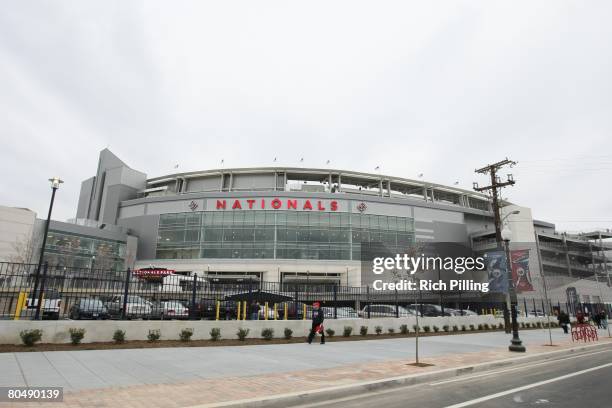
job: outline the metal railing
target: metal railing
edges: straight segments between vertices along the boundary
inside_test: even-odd
[[[0,263],[0,319],[33,319],[36,314],[45,319],[193,319],[224,320],[228,319],[253,320],[311,319],[312,315],[312,304],[316,301],[320,302],[327,319],[345,319],[413,316],[417,313],[422,316],[444,316],[486,314],[502,315],[504,304],[497,298],[474,292],[419,292],[375,291],[368,287],[353,287],[329,283],[269,282],[245,279],[232,282],[215,282],[196,275],[156,274],[149,275],[128,270],[118,271],[45,265],[40,270],[38,288],[34,294],[37,264]],[[588,307],[599,310],[597,305],[575,305],[551,303],[535,298],[517,306],[527,316],[537,316],[558,308],[573,314],[576,308]]]

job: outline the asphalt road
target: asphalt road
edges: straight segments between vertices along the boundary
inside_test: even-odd
[[[448,407],[457,408],[467,407],[482,408],[488,407],[503,408],[532,407],[530,406],[564,408],[601,407],[612,407],[612,347],[578,353],[571,353],[546,362],[538,362],[459,377],[442,381],[380,391],[312,404],[300,405],[301,408],[336,408],[383,407],[388,408],[412,406],[426,408]]]

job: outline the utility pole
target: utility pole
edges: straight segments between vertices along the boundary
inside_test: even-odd
[[[501,183],[501,180],[497,174],[500,169],[508,164],[511,168],[518,163],[517,162],[506,159],[496,163],[475,170],[476,173],[483,174],[490,174],[491,182],[490,186],[480,187],[479,188],[478,183],[474,183],[473,187],[475,191],[481,192],[490,190],[492,195],[492,203],[494,215],[496,235],[496,241],[501,248],[502,243],[500,207],[498,190],[504,187],[516,184],[511,173],[507,175],[507,181]]]
[[[479,174],[490,174],[491,185],[479,187],[478,183],[473,183],[474,190],[479,192],[490,191],[492,198],[492,208],[494,216],[495,232],[497,247],[499,249],[503,249],[502,230],[501,222],[499,190],[505,187],[514,185],[515,183],[512,175],[508,173],[506,182],[502,182],[497,172],[507,165],[511,168],[518,163],[507,158],[503,160],[475,170]],[[504,309],[504,321],[506,333],[510,333],[510,323],[509,309],[511,309],[511,303],[510,294],[508,293],[505,300],[506,306]],[[511,259],[507,259],[507,267],[509,275],[509,283],[511,279]]]

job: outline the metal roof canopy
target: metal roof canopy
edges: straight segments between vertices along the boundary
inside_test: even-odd
[[[275,293],[263,291],[258,289],[258,290],[239,293],[225,296],[225,300],[240,301],[245,301],[243,300],[251,301],[255,300],[261,302],[278,303],[290,301],[295,299],[291,296]]]

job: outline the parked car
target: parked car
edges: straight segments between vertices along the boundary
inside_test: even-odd
[[[108,310],[101,300],[92,298],[80,298],[74,303],[70,309],[69,315],[70,319],[76,320],[85,319],[109,319],[110,317]]]
[[[195,307],[190,316],[195,319],[214,320],[216,319],[217,305],[217,300],[211,299],[202,299],[198,302],[196,302]],[[232,320],[237,318],[237,302],[233,301],[223,301],[219,301],[219,320]],[[185,305],[189,310],[189,304]],[[241,315],[243,312],[241,309]]]
[[[153,303],[151,310],[151,318],[166,320],[167,319],[185,319],[189,317],[189,310],[181,301],[177,300],[170,300],[166,301],[162,301]]]
[[[468,309],[455,309],[458,313],[459,316],[478,316],[478,313]]]
[[[411,304],[406,307],[414,314],[418,311],[421,317],[429,317],[448,316],[452,316],[451,312],[445,307],[443,311],[441,306],[433,304]]]
[[[359,316],[363,318],[372,317],[398,317],[402,317],[413,316],[414,312],[401,306],[397,306],[397,311],[395,305],[377,304],[367,305],[359,312]]]
[[[547,316],[545,314],[542,310],[534,310],[536,311],[531,311],[528,313],[528,317],[543,317]]]
[[[60,293],[55,289],[50,288],[43,291],[43,300],[41,310],[42,319],[58,320],[60,313],[62,301]],[[38,303],[38,293],[34,299],[31,293],[23,305],[23,310],[30,316],[34,316]]]
[[[358,313],[351,307],[338,307],[336,312],[337,316],[337,319],[355,319],[359,318]],[[323,307],[324,315],[326,319],[334,319],[334,307]]]
[[[129,295],[126,302],[126,318],[149,318],[151,314],[151,302],[144,299],[139,296]],[[119,316],[122,314],[123,302],[124,296],[111,296],[105,304],[110,314],[114,316]]]

